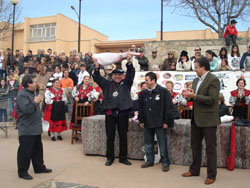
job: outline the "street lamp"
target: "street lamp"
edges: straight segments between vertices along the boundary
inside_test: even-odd
[[[163,0],[161,0],[161,42],[163,39]]]
[[[74,6],[71,6],[71,9],[74,10],[77,16],[79,21],[78,30],[78,53],[80,53],[80,47],[81,33],[81,1],[83,0],[79,0],[79,15],[77,12]]]
[[[13,19],[12,34],[12,45],[11,50],[12,48],[12,55],[11,53],[12,57],[12,61],[11,64],[13,67],[14,61],[14,51],[13,53],[14,49],[14,31],[15,17],[15,8],[16,6],[19,2],[19,0],[11,0],[11,2],[13,5]]]

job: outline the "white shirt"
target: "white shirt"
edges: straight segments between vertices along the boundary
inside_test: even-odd
[[[200,86],[202,82],[203,82],[207,75],[209,71],[200,77],[198,77],[199,79],[199,81],[198,81],[195,93],[197,93]]]
[[[228,64],[232,69],[233,70],[240,70],[240,63],[241,57],[237,57],[237,56],[232,57],[230,54],[228,57]]]
[[[0,69],[2,69],[2,68],[3,62],[2,64],[4,57],[2,56],[0,56]]]
[[[57,79],[58,77],[59,79],[60,80],[61,80],[63,76],[63,73],[61,72],[59,73],[55,73],[54,72],[53,77]]]
[[[83,72],[81,71],[78,76],[78,85],[82,82],[85,76],[90,76],[90,75],[86,70]]]

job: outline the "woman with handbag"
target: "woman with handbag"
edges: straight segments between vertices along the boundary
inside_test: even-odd
[[[57,78],[52,81],[53,86],[46,90],[45,95],[45,103],[46,103],[44,115],[44,120],[49,122],[50,126],[48,131],[51,132],[51,139],[52,141],[56,141],[55,134],[56,131],[57,133],[57,138],[58,140],[62,140],[61,132],[67,130],[67,124],[65,116],[65,104],[67,103],[67,99],[65,94],[63,90],[59,88],[60,82]]]

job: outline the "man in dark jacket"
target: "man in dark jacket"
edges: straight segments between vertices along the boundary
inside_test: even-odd
[[[161,156],[162,163],[163,167],[162,170],[166,173],[169,169],[170,163],[168,155],[166,135],[164,130],[168,128],[173,126],[174,122],[173,113],[173,105],[171,96],[170,92],[166,89],[157,84],[157,77],[155,73],[150,72],[145,75],[145,82],[147,86],[147,89],[141,92],[138,99],[139,107],[139,118],[140,126],[144,128],[144,145],[147,161],[140,168],[146,168],[154,165],[154,136],[155,132],[158,140]]]
[[[149,67],[148,62],[147,56],[146,58],[144,55],[144,49],[140,49],[139,51],[141,54],[141,55],[137,57],[138,62],[140,66],[141,71],[148,71],[148,65]]]
[[[132,109],[133,103],[130,94],[133,81],[135,74],[135,69],[131,61],[131,57],[128,57],[127,69],[126,77],[123,80],[123,71],[120,69],[115,69],[113,72],[112,79],[111,81],[107,80],[100,75],[99,68],[100,67],[98,63],[95,63],[95,70],[93,76],[95,82],[100,86],[103,91],[104,98],[103,105],[104,110],[106,110],[105,123],[106,127],[107,141],[107,161],[104,165],[109,166],[113,164],[114,158],[114,145],[116,126],[118,130],[120,147],[119,162],[128,165],[132,165],[127,159],[127,140],[128,122],[128,118],[131,107]]]
[[[35,91],[38,85],[36,76],[28,74],[23,77],[22,84],[23,88],[18,94],[16,102],[16,106],[18,117],[18,122],[19,146],[17,155],[18,173],[19,177],[27,180],[31,180],[34,178],[28,174],[29,164],[31,159],[35,173],[49,173],[53,171],[45,167],[43,159],[43,148],[41,138],[42,130],[41,113],[39,105],[41,101],[41,96],[35,96]]]
[[[250,44],[248,47],[248,51],[244,53],[241,59],[240,64],[240,69],[243,71],[250,71]]]

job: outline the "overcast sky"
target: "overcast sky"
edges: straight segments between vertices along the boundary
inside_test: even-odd
[[[161,0],[82,0],[82,10],[81,23],[86,25],[108,36],[110,40],[118,40],[137,39],[152,38],[156,38],[156,31],[160,31],[160,10]],[[79,7],[79,0],[20,0],[23,8],[22,19],[26,17],[39,17],[55,15],[60,13],[77,21],[79,21],[74,11],[70,7],[72,4],[78,12]],[[180,15],[181,12],[186,10],[177,10],[174,12],[164,4],[164,31],[200,30],[208,28],[195,19],[188,18]],[[238,21],[237,27],[239,31],[246,31],[250,25],[249,23],[242,23],[239,19]]]

